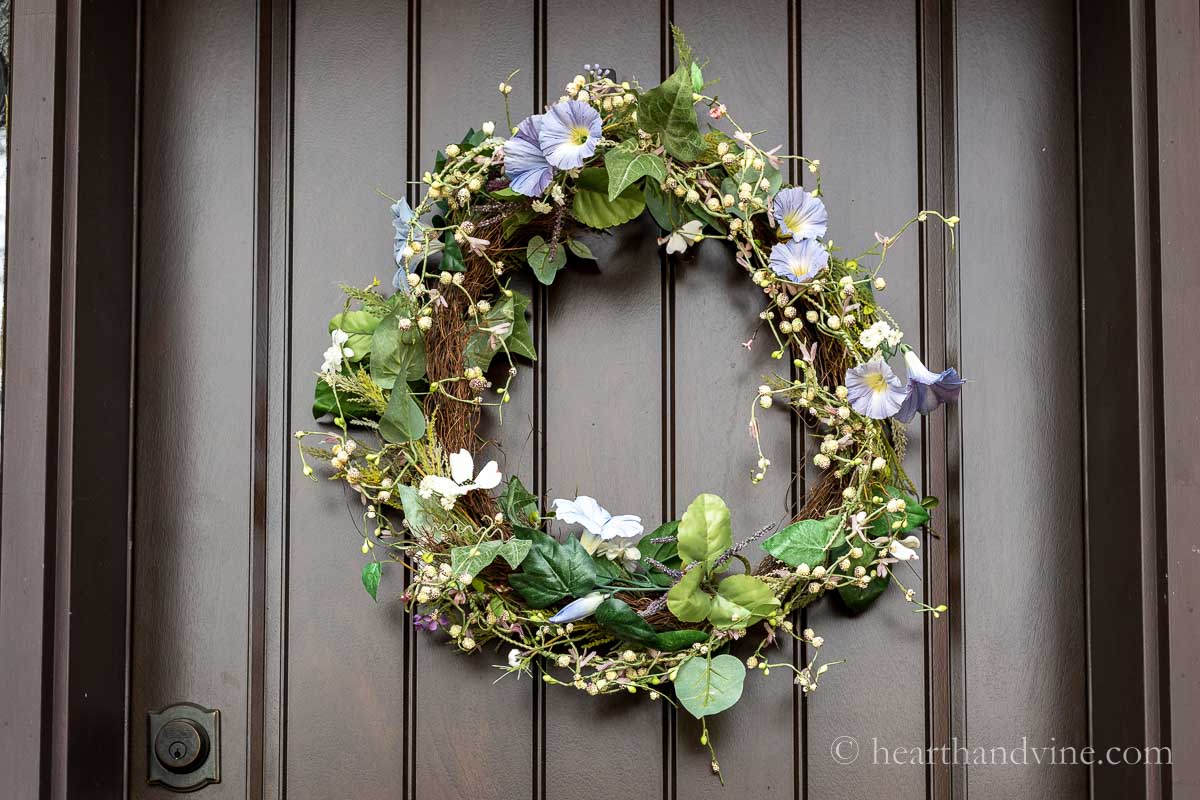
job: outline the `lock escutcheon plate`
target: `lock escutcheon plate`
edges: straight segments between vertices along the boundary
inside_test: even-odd
[[[211,783],[219,782],[219,711],[183,702],[149,714],[148,782],[165,786],[176,791],[193,791]]]

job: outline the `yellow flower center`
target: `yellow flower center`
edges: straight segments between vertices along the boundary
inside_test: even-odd
[[[802,227],[803,219],[796,210],[785,214],[783,220],[784,225],[789,231],[794,232],[798,231]]]
[[[874,392],[879,393],[886,391],[887,387],[886,380],[881,372],[868,373],[864,376],[864,380],[869,388]]]
[[[585,144],[590,136],[590,132],[587,127],[577,126],[572,129],[570,135],[570,139],[573,144],[577,146],[581,146]]]

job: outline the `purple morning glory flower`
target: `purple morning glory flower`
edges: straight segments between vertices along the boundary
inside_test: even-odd
[[[829,262],[829,253],[820,243],[812,239],[801,239],[775,244],[772,248],[769,260],[769,266],[778,275],[786,280],[796,283],[802,283],[812,280],[819,272],[827,267]]]
[[[861,415],[874,419],[885,419],[894,415],[899,411],[907,397],[906,391],[887,363],[881,358],[877,358],[847,370],[844,383],[848,390],[848,398],[853,409]]]
[[[783,231],[789,234],[794,240],[809,239],[818,239],[826,234],[828,219],[828,213],[822,201],[799,187],[780,190],[774,198],[774,216]]]
[[[511,188],[517,193],[530,197],[541,197],[552,178],[553,169],[546,159],[539,144],[539,137],[546,114],[529,116],[519,124],[516,134],[504,144],[504,169],[509,178]]]
[[[602,121],[599,113],[587,103],[568,99],[553,106],[545,114],[538,140],[545,158],[553,167],[564,170],[581,167],[585,159],[593,155],[602,133]]]
[[[593,592],[570,603],[548,620],[552,623],[559,624],[575,621],[591,615],[605,599],[605,595],[601,592]]]
[[[394,288],[399,289],[408,285],[405,279],[406,271],[402,257],[402,251],[408,242],[412,224],[413,212],[406,199],[402,199],[391,206],[395,231],[394,240],[394,259],[398,268],[393,279]]]
[[[908,423],[918,412],[927,415],[943,404],[957,400],[964,382],[953,367],[939,373],[934,373],[926,367],[913,350],[906,349],[904,355],[908,376],[907,396],[895,416],[902,422]]]

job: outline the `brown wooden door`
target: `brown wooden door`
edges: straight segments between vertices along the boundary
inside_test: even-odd
[[[947,797],[951,782],[980,798],[1084,798],[1089,786],[1084,766],[972,766],[967,769],[882,763],[878,748],[1005,747],[1085,744],[1087,729],[1078,255],[1073,4],[1042,1],[927,3],[905,0],[514,2],[166,2],[147,0],[143,13],[130,770],[133,797],[167,797],[146,784],[146,712],[183,700],[222,710],[222,781],[201,796],[478,798]],[[375,189],[396,193],[467,127],[504,117],[495,84],[516,67],[515,115],[534,111],[588,61],[655,84],[667,63],[665,22],[679,24],[721,77],[720,97],[785,147],[821,160],[834,240],[850,245],[892,228],[921,206],[946,206],[964,218],[958,250],[949,254],[938,234],[908,239],[889,256],[887,304],[932,366],[955,362],[970,380],[960,407],[913,435],[909,470],[945,500],[921,563],[931,599],[954,606],[941,621],[924,620],[893,595],[858,619],[823,604],[805,616],[847,664],[828,674],[818,693],[802,700],[784,676],[750,677],[742,704],[714,724],[728,786],[709,775],[696,724],[646,700],[603,702],[510,677],[495,685],[489,657],[464,658],[410,628],[397,602],[370,603],[358,585],[359,543],[340,491],[301,479],[289,432],[310,425],[311,388],[340,282],[362,283],[391,274],[389,211]],[[746,388],[775,367],[764,347],[742,350],[758,300],[722,246],[708,242],[695,258],[663,260],[650,224],[635,223],[596,245],[598,267],[566,273],[532,307],[541,361],[518,378],[502,441],[501,467],[551,498],[586,489],[651,523],[676,516],[698,491],[726,498],[742,532],[788,517],[804,489],[805,439],[781,411],[763,421],[774,469],[766,483],[750,486],[753,449],[745,432]],[[836,763],[830,745],[840,736],[856,737],[862,754],[853,766]]]

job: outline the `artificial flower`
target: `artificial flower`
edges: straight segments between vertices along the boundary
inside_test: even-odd
[[[602,133],[602,124],[600,114],[588,104],[575,100],[567,100],[552,106],[544,116],[538,140],[545,158],[553,167],[564,170],[580,168],[585,160],[593,155]]]
[[[881,358],[876,358],[868,362],[848,369],[845,376],[844,384],[847,388],[851,407],[861,415],[874,419],[884,419],[895,415],[901,407],[907,396],[904,388],[887,363]]]
[[[699,220],[692,220],[674,231],[669,235],[658,240],[659,244],[666,244],[666,252],[670,254],[683,252],[692,244],[702,240],[704,223]]]
[[[406,199],[401,199],[390,207],[393,214],[394,236],[394,258],[397,268],[393,281],[393,287],[398,290],[407,286],[405,260],[403,256],[404,249],[409,246],[413,218],[414,214]]]
[[[903,332],[892,326],[886,320],[879,320],[861,332],[859,338],[860,344],[869,350],[874,350],[885,342],[892,347],[896,347],[903,336]]]
[[[828,214],[823,202],[800,187],[793,187],[779,191],[773,200],[774,218],[779,224],[782,231],[788,234],[794,239],[818,239],[824,236],[827,230]]]
[[[343,347],[350,335],[339,328],[331,332],[331,346],[323,353],[324,361],[321,368],[321,372],[327,374],[334,374],[341,371],[343,358],[352,358],[354,354],[352,349]]]
[[[545,115],[533,115],[523,120],[519,125],[512,139],[508,140],[503,147],[504,155],[504,169],[509,178],[511,188],[517,193],[531,197],[539,197],[544,193],[552,178],[553,169],[546,159],[539,144],[539,136]]]
[[[557,518],[565,522],[579,524],[586,529],[580,536],[580,543],[589,555],[622,561],[626,566],[631,566],[641,559],[640,552],[631,540],[640,536],[644,530],[639,516],[630,515],[612,515],[589,496],[578,496],[575,501],[556,499],[553,504]]]
[[[830,253],[818,242],[811,239],[794,240],[787,242],[775,244],[772,248],[769,260],[769,267],[779,276],[794,283],[804,283],[809,281],[828,266]]]
[[[496,461],[490,461],[475,475],[473,456],[464,448],[449,457],[451,474],[450,478],[428,474],[421,480],[421,488],[427,491],[431,491],[451,500],[477,489],[491,490],[501,482],[501,475]]]
[[[888,555],[881,559],[876,569],[876,574],[881,578],[886,576],[888,565],[903,561],[914,561],[919,559],[916,550],[921,545],[918,536],[911,535],[900,540],[894,539],[887,542]]]
[[[606,597],[603,592],[593,592],[570,603],[549,619],[549,623],[562,624],[575,621],[591,615]]]
[[[907,397],[895,416],[902,422],[908,423],[918,412],[926,416],[942,404],[958,400],[964,382],[953,367],[935,374],[925,366],[911,348],[906,348],[904,355],[908,376]]]

